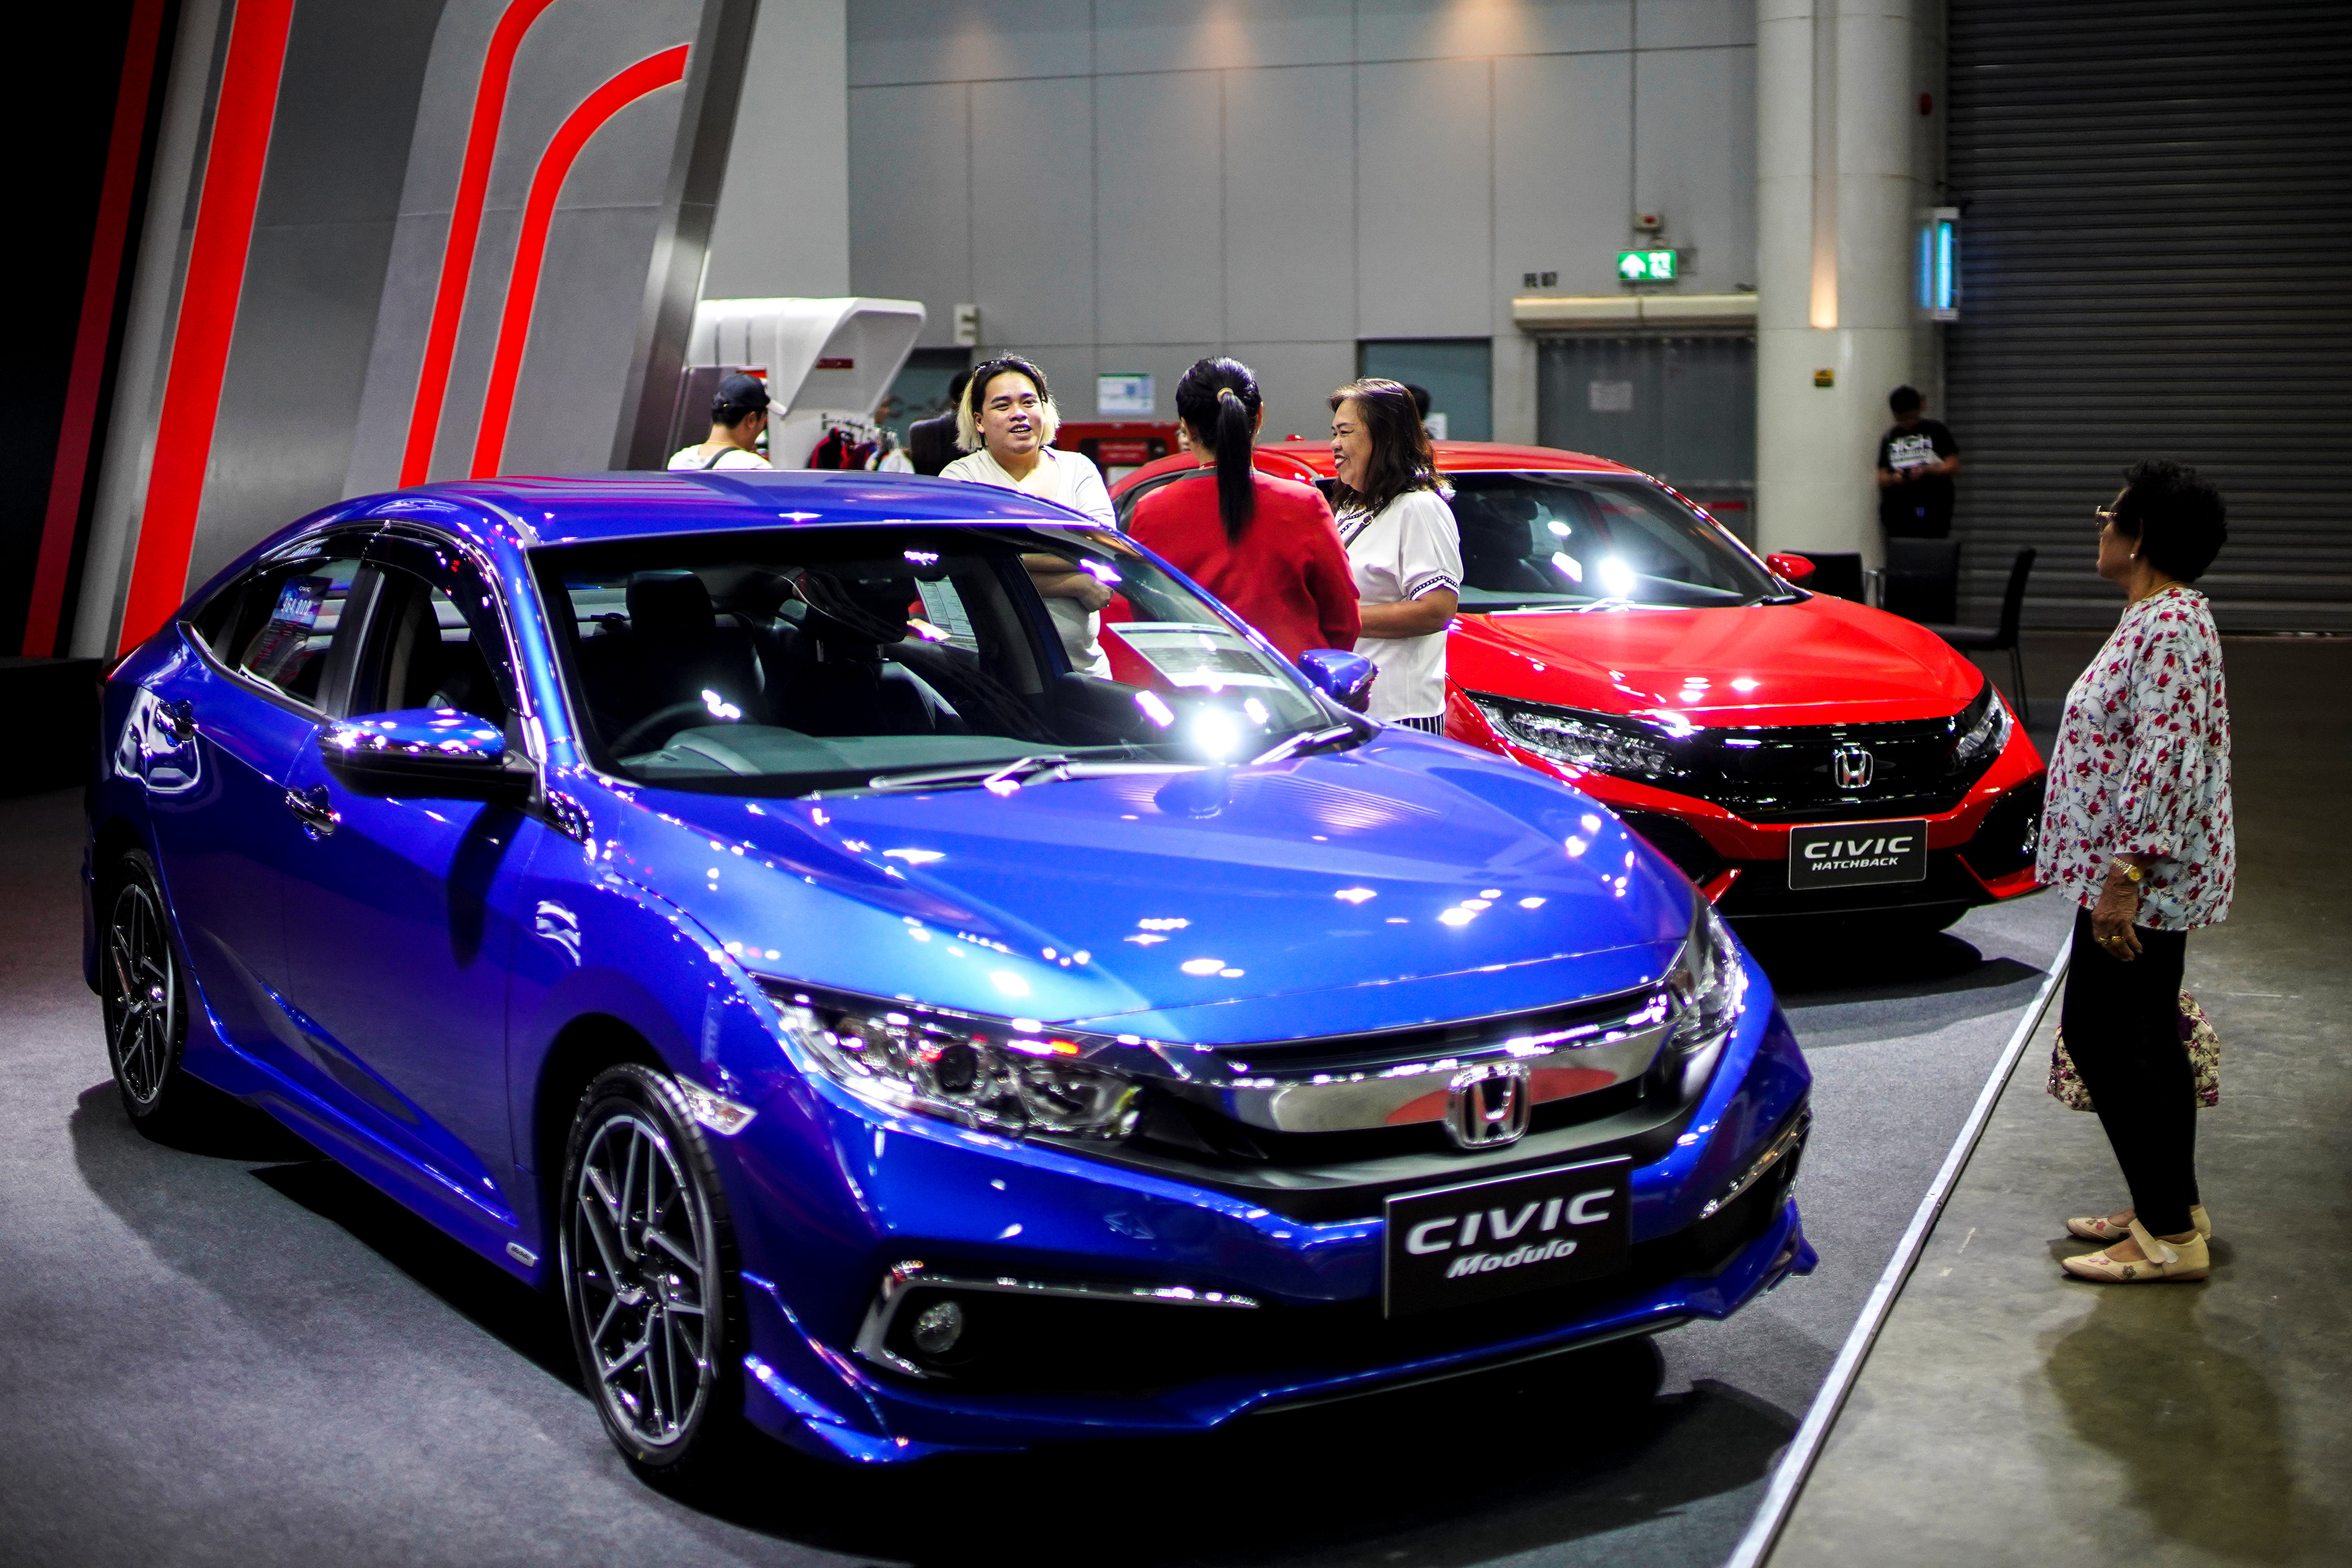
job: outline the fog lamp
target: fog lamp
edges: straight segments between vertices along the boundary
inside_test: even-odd
[[[939,1356],[950,1352],[959,1342],[965,1328],[966,1315],[961,1304],[953,1300],[942,1300],[925,1307],[916,1317],[909,1335],[915,1348],[925,1355]]]

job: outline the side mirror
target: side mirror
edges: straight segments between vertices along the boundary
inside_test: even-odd
[[[1365,710],[1379,669],[1370,660],[1351,651],[1326,648],[1304,650],[1297,663],[1310,683],[1347,710],[1360,713]]]
[[[509,753],[502,732],[486,720],[451,709],[416,709],[369,715],[335,724],[321,740],[321,760],[330,775],[350,792],[360,796],[465,800],[520,804],[529,797],[535,776],[527,759]]]
[[[1775,553],[1766,556],[1766,563],[1769,568],[1792,585],[1804,586],[1815,574],[1815,564],[1805,556],[1790,553]]]

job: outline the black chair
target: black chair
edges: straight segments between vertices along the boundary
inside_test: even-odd
[[[2030,718],[2019,638],[2019,626],[2022,601],[2037,552],[2032,547],[2017,551],[2003,597],[1999,625],[1993,627],[1928,624],[1927,627],[1957,649],[1970,652],[2008,652],[2011,661],[2018,714],[2022,718]]]
[[[1957,621],[1959,541],[1895,538],[1886,542],[1880,608],[1922,624],[1948,624]]]

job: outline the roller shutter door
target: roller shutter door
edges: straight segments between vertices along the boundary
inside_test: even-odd
[[[2025,616],[2029,626],[2112,626],[2118,600],[2093,572],[2094,506],[2113,495],[2120,467],[2143,455],[2189,461],[2221,486],[2231,506],[2231,542],[2205,582],[2224,630],[2352,630],[2352,6],[2342,0],[2138,0],[2127,5],[2016,0],[1950,0],[1948,184],[1964,211],[1961,320],[1946,331],[1946,406],[1965,454],[1958,525],[1971,617],[1990,622],[2014,549],[2030,543],[2042,551]]]

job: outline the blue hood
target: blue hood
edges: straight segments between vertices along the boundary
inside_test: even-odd
[[[805,801],[644,791],[613,849],[614,868],[681,904],[755,972],[848,991],[1205,1044],[1354,1032],[1507,1011],[1632,987],[1661,974],[1687,930],[1691,895],[1673,873],[1600,805],[1524,770],[1393,731],[1353,752],[1228,773],[1146,773],[1035,784],[1002,796],[976,788]]]

